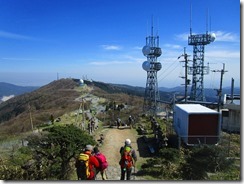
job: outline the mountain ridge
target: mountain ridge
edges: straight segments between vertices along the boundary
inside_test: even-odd
[[[19,95],[24,94],[24,93],[33,91],[39,88],[38,86],[22,86],[16,85],[9,83],[4,82],[0,82],[0,98],[4,96],[16,95],[14,96]]]
[[[31,92],[37,89],[43,87],[41,86],[21,86],[9,83],[4,82],[0,82],[0,98],[4,97],[2,96],[7,96],[14,95],[14,96],[23,94],[29,92]],[[108,84],[108,85],[115,86],[119,88],[128,89],[126,90],[130,89],[131,93],[139,92],[141,97],[141,94],[143,97],[144,93],[145,87],[135,86],[133,86],[125,84],[105,83],[104,82],[92,81],[92,82]],[[158,87],[159,91],[166,92],[184,92],[185,88],[182,86],[178,86],[174,87],[170,87],[172,88],[166,87]],[[231,92],[231,87],[225,87],[222,89],[223,93],[227,93],[230,94]],[[207,94],[208,96],[209,91],[212,91],[211,94],[212,97],[214,90],[216,95],[217,94],[215,89],[207,88],[205,88],[205,93],[207,92],[206,96]],[[240,87],[235,87],[234,90],[234,94],[240,94]],[[188,89],[188,93],[189,93],[191,89],[189,86]],[[121,91],[121,89],[119,90],[118,88],[118,91]],[[89,83],[89,81],[85,82],[88,83]]]
[[[42,123],[50,121],[50,116],[58,117],[73,110],[77,110],[80,106],[80,102],[75,99],[80,98],[82,92],[78,88],[82,85],[74,79],[59,79],[41,87],[39,87],[33,91],[18,95],[4,102],[0,103],[0,120],[1,130],[5,126],[9,131],[13,133],[18,132],[24,132],[30,129],[30,111],[34,117],[33,121],[38,125]],[[136,87],[128,85],[120,84],[112,84],[95,81],[84,80],[84,83],[94,90],[91,92],[98,96],[103,97],[109,98],[118,102],[119,97],[120,98],[124,99],[124,95],[132,96],[136,96],[143,100],[145,88],[141,87]],[[182,87],[180,88],[175,88],[168,92],[160,91],[160,98],[162,101],[171,102],[176,91],[179,96],[184,96],[184,88]],[[216,91],[212,90],[210,96],[205,97],[208,101],[210,99],[215,102],[217,98]]]

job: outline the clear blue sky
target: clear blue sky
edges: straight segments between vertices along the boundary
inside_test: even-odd
[[[158,73],[158,87],[174,87],[183,84],[184,80],[179,77],[184,75],[184,69],[182,59],[176,60],[183,52],[185,47],[188,54],[192,56],[192,46],[188,46],[187,36],[189,35],[190,23],[190,4],[192,4],[192,32],[198,34],[205,33],[207,28],[207,16],[208,18],[208,30],[215,33],[217,37],[215,41],[205,47],[205,64],[210,63],[210,70],[221,70],[224,62],[227,71],[224,75],[224,87],[231,85],[231,78],[235,78],[235,86],[240,86],[240,1],[236,0],[129,0],[0,0],[0,81],[25,86],[41,86],[57,79],[57,72],[60,78],[81,78],[85,76],[89,79],[99,81],[145,87],[147,74],[142,68],[142,64],[146,59],[141,50],[144,45],[146,36],[150,33],[151,21],[153,16],[154,27],[160,38],[160,43],[163,53],[158,59],[162,64],[162,68]],[[220,72],[211,72],[205,76],[205,88],[219,88]]]

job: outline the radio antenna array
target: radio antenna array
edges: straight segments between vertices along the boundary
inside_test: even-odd
[[[209,73],[209,66],[204,66],[204,61],[205,45],[207,45],[214,41],[216,37],[214,33],[209,34],[208,31],[208,22],[207,20],[206,27],[207,30],[205,34],[192,34],[192,27],[191,23],[192,15],[192,9],[191,7],[190,14],[190,34],[188,37],[188,45],[192,45],[193,47],[193,61],[192,65],[189,69],[188,74],[193,76],[192,77],[192,85],[191,89],[190,100],[197,101],[206,101],[204,91],[204,75],[210,74]]]
[[[144,112],[147,112],[152,115],[156,115],[157,111],[159,110],[158,105],[160,98],[159,94],[157,77],[157,73],[162,67],[161,63],[157,61],[157,58],[161,56],[162,52],[160,47],[159,46],[159,37],[158,35],[154,36],[153,23],[153,18],[152,16],[151,35],[146,37],[146,44],[143,48],[142,51],[143,55],[147,58],[147,61],[143,62],[142,67],[147,73],[147,79],[144,97],[144,101],[143,108]]]

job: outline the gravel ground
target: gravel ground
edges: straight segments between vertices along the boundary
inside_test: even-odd
[[[105,135],[105,139],[103,145],[99,148],[100,150],[106,157],[109,165],[107,171],[108,180],[120,180],[120,167],[119,162],[120,156],[119,151],[122,145],[123,146],[124,146],[124,142],[127,138],[131,139],[132,143],[131,145],[136,152],[138,158],[138,162],[140,160],[140,156],[139,156],[137,143],[135,131],[132,131],[134,130],[122,127],[120,129],[114,128],[112,128],[104,129],[103,134]],[[145,180],[141,177],[140,177],[133,175],[133,173],[137,172],[136,168],[135,171],[133,168],[132,176],[131,175],[131,180]],[[102,174],[98,173],[96,180],[102,180],[101,175]]]

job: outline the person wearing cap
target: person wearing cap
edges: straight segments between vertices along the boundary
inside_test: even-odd
[[[96,172],[96,171],[99,167],[99,163],[96,157],[92,155],[93,151],[93,146],[91,145],[86,145],[85,150],[84,148],[84,153],[88,155],[89,155],[89,168],[90,174],[88,178],[86,179],[89,180],[95,180]],[[77,164],[78,164],[76,161],[76,166],[77,168]]]
[[[126,139],[125,141],[125,145],[121,147],[119,153],[120,151],[121,158],[119,164],[120,162],[121,170],[121,176],[120,180],[124,180],[125,178],[125,173],[126,175],[126,180],[130,180],[131,175],[132,171],[132,167],[125,167],[123,163],[122,162],[122,157],[124,153],[125,150],[129,150],[130,152],[130,154],[133,160],[132,162],[132,166],[135,167],[135,164],[137,160],[137,156],[135,151],[132,147],[131,145],[131,141],[130,139]]]

